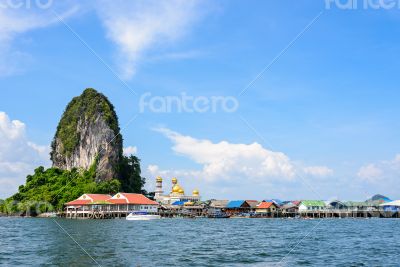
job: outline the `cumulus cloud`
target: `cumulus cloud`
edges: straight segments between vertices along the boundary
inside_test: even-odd
[[[130,146],[123,148],[123,152],[125,156],[129,156],[133,154],[136,154],[137,152],[137,147],[133,146]]]
[[[272,177],[290,180],[295,176],[294,166],[289,159],[284,153],[271,151],[264,148],[259,143],[247,144],[234,144],[224,141],[217,143],[213,143],[208,140],[200,140],[189,136],[185,136],[168,129],[163,128],[158,130],[171,140],[175,144],[172,148],[176,153],[188,157],[197,163],[203,166],[202,172],[205,179],[210,181],[223,179],[228,180],[235,176],[240,176],[251,177],[256,180],[264,179],[266,177]]]
[[[50,148],[46,146],[41,146],[29,141],[26,135],[26,127],[23,122],[16,120],[11,120],[5,112],[0,112],[0,192],[0,197],[7,197],[16,192],[19,185],[24,183],[27,174],[32,173],[33,169],[41,165],[46,166],[50,166],[49,155]]]
[[[304,172],[305,174],[314,176],[319,177],[324,177],[333,175],[333,170],[325,166],[309,166],[311,167],[306,167],[304,168]]]
[[[162,169],[157,165],[148,165],[147,170],[148,173],[152,175],[152,177],[160,176],[165,177],[187,177],[200,178],[203,172],[194,170],[173,169]]]
[[[304,167],[297,166],[288,156],[281,152],[277,152],[269,150],[257,143],[247,144],[235,144],[224,141],[214,143],[209,140],[203,140],[183,135],[166,128],[154,129],[164,135],[173,142],[172,150],[179,155],[185,156],[201,166],[200,170],[162,170],[156,165],[150,165],[147,170],[152,174],[184,175],[185,176],[190,175],[202,178],[204,181],[211,182],[226,180],[244,179],[256,182],[280,180],[290,181],[294,180],[297,174],[303,171],[314,176],[323,176],[330,175],[334,172],[327,167],[322,166]]]
[[[200,54],[198,51],[168,51],[163,49],[172,47],[186,36],[201,17],[209,11],[212,2],[196,0],[168,0],[164,1],[148,0],[140,0],[130,1],[124,0],[87,2],[80,2],[68,0],[58,2],[52,1],[43,8],[34,1],[29,4],[29,8],[22,2],[21,8],[9,7],[12,1],[0,0],[0,75],[5,76],[20,72],[32,56],[17,48],[15,40],[27,32],[59,24],[64,20],[80,13],[96,12],[105,28],[107,38],[116,45],[116,62],[122,77],[128,79],[133,76],[140,60],[146,59],[150,60],[159,58],[172,59],[180,59],[193,58]],[[153,55],[146,57],[153,48],[162,48],[164,55]]]
[[[357,174],[360,178],[366,181],[373,182],[377,181],[381,179],[383,174],[383,171],[374,164],[367,164],[369,165],[362,166],[359,170]]]
[[[258,143],[246,144],[236,144],[225,141],[218,142],[186,136],[166,128],[157,128],[156,130],[173,142],[172,149],[176,154],[188,158],[199,166],[197,169],[183,169],[163,168],[154,164],[148,166],[145,172],[148,177],[154,177],[159,175],[166,178],[177,177],[183,180],[185,184],[206,191],[209,197],[214,197],[224,195],[231,197],[244,197],[244,194],[253,196],[289,195],[294,196],[293,190],[302,187],[305,191],[309,191],[314,195],[316,190],[303,184],[305,179],[310,183],[314,177],[328,176],[333,174],[333,170],[324,166],[303,166],[293,161],[284,153],[268,150]],[[152,179],[148,179],[148,189],[153,191],[154,185]],[[304,173],[308,176],[303,177]]]
[[[386,160],[374,163],[367,164],[361,167],[357,173],[358,177],[365,181],[373,183],[379,182],[385,179],[385,182],[396,181],[400,174],[400,153],[391,160]]]
[[[200,16],[199,7],[202,1],[194,0],[173,0],[161,1],[151,0],[125,1],[118,0],[114,1],[102,1],[97,6],[98,12],[107,32],[107,37],[118,46],[118,62],[122,78],[128,79],[132,77],[136,70],[138,62],[150,49],[156,46],[163,46],[175,42],[183,37],[189,30],[193,24]]]

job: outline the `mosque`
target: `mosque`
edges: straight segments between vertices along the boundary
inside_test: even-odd
[[[163,180],[159,175],[156,179],[155,200],[163,204],[169,204],[191,202],[195,202],[200,201],[200,197],[199,192],[197,189],[193,190],[192,195],[186,195],[184,190],[178,183],[178,182],[177,178],[172,178],[172,186],[171,191],[168,195],[164,195],[163,187],[162,186]]]

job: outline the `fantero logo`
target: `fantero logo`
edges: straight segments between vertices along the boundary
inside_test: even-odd
[[[396,8],[399,9],[400,7],[400,0],[325,0],[325,6],[327,10],[335,8],[343,10],[356,10],[360,9],[369,10],[367,9],[374,10],[387,10]]]
[[[204,113],[208,112],[215,113],[220,112],[231,113],[236,111],[239,106],[238,100],[232,96],[213,96],[209,97],[205,96],[192,96],[182,92],[180,95],[172,96],[154,96],[149,92],[142,94],[139,101],[139,107],[140,113],[150,112],[155,113]]]
[[[53,3],[53,0],[0,0],[0,8],[5,9],[29,9],[34,8],[43,9],[47,9],[51,7]]]

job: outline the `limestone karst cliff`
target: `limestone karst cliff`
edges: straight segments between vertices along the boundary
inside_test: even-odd
[[[118,165],[122,156],[122,138],[119,134],[118,119],[113,106],[107,98],[102,94],[93,89],[89,88],[84,91],[80,96],[73,98],[67,107],[60,121],[52,143],[51,159],[54,167],[67,170],[74,168],[79,168],[87,169],[96,163],[96,182],[111,180],[118,177]]]

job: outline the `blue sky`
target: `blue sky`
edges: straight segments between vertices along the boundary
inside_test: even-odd
[[[154,177],[160,173],[168,182],[175,174],[187,191],[197,188],[205,198],[245,198],[249,199],[280,198],[285,199],[318,198],[365,199],[375,193],[385,194],[394,199],[400,197],[396,188],[400,170],[399,120],[398,57],[400,51],[399,8],[344,10],[332,3],[329,10],[324,1],[253,1],[250,5],[237,1],[167,1],[161,6],[155,2],[130,1],[96,2],[65,1],[61,4],[50,2],[49,8],[31,7],[10,8],[1,4],[0,21],[7,26],[0,29],[0,113],[1,131],[0,162],[0,198],[12,194],[39,163],[49,166],[47,150],[66,104],[88,87],[93,87],[105,94],[113,103],[119,116],[125,147],[135,147],[142,162],[143,173],[149,178],[147,189],[152,189]],[[194,97],[233,96],[240,106],[235,112],[176,112],[160,113],[147,110],[140,112],[139,99],[147,91],[155,97],[179,96],[183,93]],[[239,93],[281,53],[279,57],[243,94]],[[301,33],[288,49],[283,50]]]

